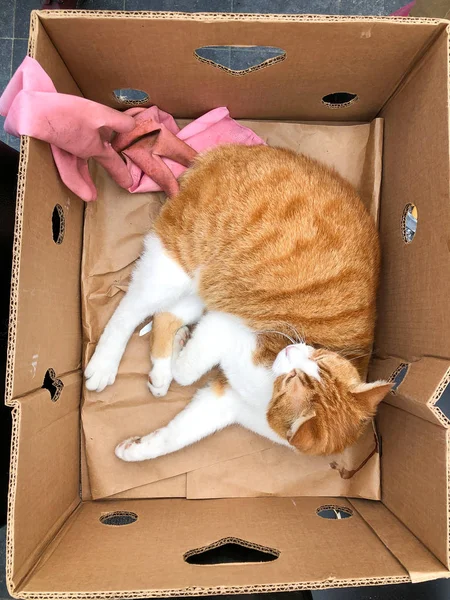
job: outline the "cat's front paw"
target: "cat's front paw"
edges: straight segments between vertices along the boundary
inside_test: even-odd
[[[189,339],[190,335],[190,331],[188,326],[184,326],[179,328],[174,338],[173,345],[173,349],[172,360],[175,361],[178,357],[181,351],[186,345],[186,344]]]
[[[166,358],[152,359],[153,366],[148,376],[148,387],[154,397],[162,397],[166,395],[172,381],[172,362],[170,357]]]
[[[126,462],[137,462],[155,458],[166,453],[165,446],[164,434],[162,430],[158,430],[143,437],[131,437],[118,444],[115,450],[115,455],[120,459]]]
[[[85,384],[87,389],[91,391],[101,392],[103,390],[109,385],[113,384],[116,378],[118,367],[117,363],[106,356],[102,356],[101,353],[95,352],[84,372],[86,380]]]
[[[185,351],[183,351],[190,337],[190,331],[188,327],[184,326],[178,330],[174,338],[172,360],[172,376],[178,384],[184,386],[190,385],[198,379],[193,372],[189,362],[189,358]]]

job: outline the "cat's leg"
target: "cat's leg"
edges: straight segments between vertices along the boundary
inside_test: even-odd
[[[153,396],[157,397],[161,397],[166,395],[172,380],[171,358],[174,339],[176,333],[184,325],[182,320],[174,315],[170,312],[156,313],[153,318],[151,336],[151,349],[150,353],[151,361],[151,368],[148,377],[148,387]]]
[[[173,305],[184,296],[193,292],[193,284],[192,280],[179,264],[168,255],[156,234],[150,233],[145,240],[145,250],[138,262],[134,272],[127,292],[112,316],[100,338],[95,352],[85,370],[86,384],[87,389],[99,392],[114,382],[121,359],[127,344],[136,327],[146,318],[156,312],[164,310]]]
[[[151,358],[152,366],[148,378],[148,385],[152,394],[157,397],[161,397],[166,395],[172,380],[172,355],[175,335],[181,327],[195,323],[200,319],[204,309],[203,303],[197,295],[190,295],[181,299],[180,301],[170,308],[170,312],[156,313],[153,319],[151,351]]]
[[[236,418],[239,402],[239,398],[222,379],[218,379],[210,385],[197,391],[191,402],[166,426],[145,436],[129,438],[118,445],[115,450],[116,456],[124,461],[131,462],[147,460],[175,452],[204,438],[236,422]]]
[[[173,351],[172,374],[177,383],[184,386],[191,385],[215,366],[220,364],[225,354],[231,351],[230,344],[230,335],[227,335],[226,326],[230,327],[228,316],[220,313],[210,312],[203,316],[194,330],[190,339],[188,329],[180,329],[175,337]]]
[[[236,404],[235,422],[256,433],[277,443],[289,446],[289,442],[276,434],[268,424],[266,413],[273,391],[273,375],[271,370],[255,363],[253,358],[256,347],[256,337],[254,332],[249,329],[238,319],[229,315],[217,312],[210,312],[201,319],[187,343],[182,337],[188,337],[183,327],[175,335],[174,348],[173,377],[180,385],[191,385],[215,365],[220,365],[233,391],[234,396],[240,400]]]
[[[257,434],[278,444],[292,448],[292,447],[287,439],[282,437],[271,428],[267,419],[267,402],[254,402],[250,403],[243,401],[239,404],[239,411],[236,420],[237,423],[243,427]]]

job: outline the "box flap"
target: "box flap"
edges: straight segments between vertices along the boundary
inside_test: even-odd
[[[448,567],[449,538],[448,525],[448,430],[395,407],[382,402],[377,419],[378,431],[381,438],[381,472],[382,502],[444,565]]]
[[[344,499],[321,498],[261,498],[224,500],[143,500],[101,501],[86,504],[70,519],[56,541],[51,544],[32,575],[20,590],[28,595],[37,592],[49,596],[64,589],[65,593],[92,596],[97,593],[141,597],[291,590],[338,585],[408,581],[410,576],[359,515]],[[251,546],[269,549],[277,558],[273,561],[261,563],[238,563],[197,565],[186,562],[185,554],[231,538]],[[137,515],[137,521],[121,526],[108,526],[100,521],[107,513],[123,511]],[[316,511],[322,505],[339,505],[352,512],[351,518],[336,519],[320,518]],[[346,550],[344,561],[342,551],[344,546]]]
[[[69,191],[59,178],[48,144],[34,139],[23,138],[21,150],[18,184],[11,295],[10,324],[6,394],[6,402],[41,387],[47,370],[52,367],[58,375],[73,371],[80,367],[81,357],[80,266],[82,242],[83,202]],[[37,27],[32,32],[31,45],[35,50],[35,57],[51,75],[59,92],[79,94],[78,89],[42,27]]]
[[[395,385],[394,391],[385,398],[384,402],[402,409],[430,422],[448,427],[448,420],[442,410],[436,410],[435,404],[439,401],[443,391],[443,382],[447,382],[447,376],[450,366],[450,361],[431,357],[426,357],[411,363],[403,363],[397,359],[387,359],[383,360],[376,358],[372,360],[370,370],[370,380],[383,379],[396,380],[396,370],[393,370],[394,365],[404,371]]]
[[[20,399],[14,410],[14,427],[11,457],[7,552],[7,585],[17,587],[28,573],[44,549],[71,513],[80,502],[79,493],[79,402],[81,391],[81,373],[74,373],[61,378],[61,391],[58,401],[52,401],[49,389],[40,389]]]
[[[381,503],[355,499],[351,501],[351,504],[374,531],[380,539],[406,569],[414,583],[445,577],[449,577],[450,573],[412,533]]]
[[[382,179],[382,202],[380,226],[383,262],[378,308],[378,321],[375,346],[377,356],[398,356],[406,362],[416,361],[424,355],[450,359],[450,320],[448,316],[448,299],[450,295],[450,266],[448,242],[450,238],[450,183],[448,97],[448,32],[444,31],[401,88],[382,111],[385,121],[383,172]],[[411,203],[417,207],[417,232],[409,244],[402,237],[402,221],[405,210]]]
[[[444,25],[438,20],[416,20],[295,15],[247,15],[160,13],[104,13],[91,11],[58,14],[55,10],[37,13],[84,95],[92,100],[117,107],[123,107],[114,98],[113,89],[134,88],[149,94],[149,102],[177,117],[194,118],[216,106],[227,106],[234,118],[294,120],[370,120],[374,118],[417,56]],[[195,49],[223,44],[234,46],[265,46],[269,44],[286,52],[285,59],[237,76],[198,59],[195,55]],[[322,98],[337,92],[355,93],[358,97],[337,111],[323,103]],[[103,43],[95,45],[95,60],[92,60],[93,41],[100,38]],[[266,101],[268,90],[274,91],[270,102]]]

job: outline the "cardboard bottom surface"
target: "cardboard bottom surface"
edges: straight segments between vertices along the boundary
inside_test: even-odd
[[[141,597],[281,590],[334,586],[343,582],[348,585],[381,583],[385,581],[408,581],[410,575],[347,500],[343,498],[265,498],[195,501],[174,499],[160,500],[96,501],[81,504],[49,546],[20,592],[25,596],[56,594],[64,588],[65,596],[112,596]],[[269,550],[278,555],[274,560],[262,563],[188,564],[185,554],[231,539],[239,543]],[[136,521],[122,526],[105,524],[105,516],[118,511],[133,512],[137,517]],[[342,506],[352,517],[339,519],[322,518],[316,513],[320,506]],[[381,503],[371,503],[383,510]]]
[[[135,333],[127,347],[115,384],[99,394],[85,390],[82,414],[86,463],[83,469],[83,498],[134,497],[186,497],[191,499],[232,497],[322,495],[380,498],[379,453],[373,430],[369,427],[359,442],[340,455],[329,457],[307,457],[296,454],[237,426],[225,429],[179,452],[142,463],[123,463],[114,456],[114,445],[129,436],[146,434],[164,425],[189,402],[199,385],[181,388],[173,383],[165,399],[153,399],[147,388],[147,374],[150,370],[149,337]],[[101,168],[94,168],[93,174],[99,193],[98,202],[86,206],[82,271],[83,301],[83,329],[86,346],[85,363],[89,359],[104,327],[127,287],[132,268],[142,249],[142,242],[165,199],[164,193],[131,194],[117,186]],[[268,145],[290,148],[315,158],[334,168],[355,185],[365,205],[376,221],[378,216],[382,147],[382,119],[354,125],[334,125],[249,121],[242,122],[265,140]]]

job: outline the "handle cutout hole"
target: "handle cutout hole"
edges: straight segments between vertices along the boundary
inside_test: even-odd
[[[261,46],[206,46],[195,49],[194,56],[200,61],[223,70],[228,73],[235,76],[242,76],[277,63],[283,61],[286,57],[286,52],[282,49],[277,47]]]
[[[334,109],[344,108],[349,106],[357,102],[359,98],[356,94],[348,92],[335,92],[325,95],[322,99],[322,103],[329,108]]]
[[[397,368],[392,374],[389,379],[389,382],[393,382],[392,393],[396,394],[395,393],[398,388],[405,378],[409,368],[409,365],[406,363],[401,363]]]
[[[52,401],[55,402],[58,400],[61,395],[64,385],[62,381],[56,377],[56,374],[53,368],[49,368],[45,374],[43,383],[42,388],[48,390]]]
[[[334,505],[323,505],[316,510],[316,514],[320,517],[326,519],[337,520],[349,518],[353,516],[353,512],[350,508]]]
[[[130,88],[120,88],[114,90],[113,93],[116,100],[120,103],[129,106],[138,106],[149,102],[149,95],[144,91],[138,89]]]
[[[99,519],[102,524],[110,526],[119,526],[130,525],[138,520],[138,515],[131,511],[115,511],[102,514]]]
[[[407,244],[411,243],[415,236],[417,231],[418,217],[418,211],[416,205],[409,203],[405,206],[403,211],[401,225],[401,229],[403,241]]]
[[[60,245],[63,241],[65,233],[65,221],[64,210],[60,204],[56,204],[53,210],[52,217],[52,232],[53,240],[56,244]]]
[[[274,561],[281,555],[278,550],[262,546],[236,538],[224,538],[208,546],[191,550],[185,553],[183,558],[188,564],[203,565],[229,564],[244,563],[262,563]]]
[[[441,410],[445,417],[450,420],[450,381],[447,381],[447,383],[443,389],[443,390],[437,401],[435,402],[435,406]]]

